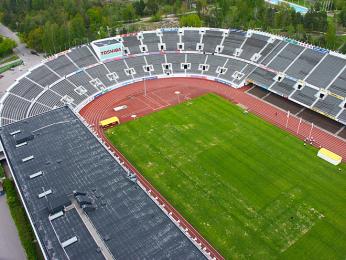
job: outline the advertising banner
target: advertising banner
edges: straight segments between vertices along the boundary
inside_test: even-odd
[[[113,58],[121,57],[123,54],[123,44],[121,43],[117,43],[109,45],[98,47],[98,49],[97,53],[99,57],[100,60],[103,61],[110,59],[115,59]]]

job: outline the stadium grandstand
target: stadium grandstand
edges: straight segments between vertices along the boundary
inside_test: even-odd
[[[226,86],[227,90],[252,85],[265,96],[271,93],[290,101],[298,112],[304,107],[335,123],[344,132],[346,123],[346,56],[341,54],[262,31],[209,28],[165,28],[152,31],[139,32],[102,39],[64,51],[47,58],[20,78],[7,89],[0,102],[0,137],[10,169],[45,259],[224,259],[214,254],[204,244],[188,233],[188,228],[180,226],[180,220],[175,219],[137,179],[139,175],[135,175],[92,131],[93,125],[89,126],[79,114],[82,108],[104,94],[118,88],[124,88],[133,83],[164,78],[187,77],[214,81]]]
[[[81,108],[100,94],[140,80],[167,77],[196,77],[217,81],[238,88],[250,83],[283,97],[341,123],[346,125],[346,56],[324,49],[279,36],[252,30],[245,31],[229,29],[195,28],[169,28],[122,35],[96,41],[86,45],[76,47],[48,58],[15,82],[6,92],[1,101],[1,126],[69,104],[78,112]]]

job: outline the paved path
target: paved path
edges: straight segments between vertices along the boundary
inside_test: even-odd
[[[26,258],[24,251],[19,239],[16,227],[11,217],[9,209],[6,200],[6,196],[0,196],[0,260],[25,260]]]
[[[0,81],[0,98],[7,88],[15,82],[15,80],[28,71],[28,69],[40,63],[43,58],[44,57],[40,56],[34,55],[30,53],[30,49],[26,48],[25,44],[21,43],[17,35],[8,28],[2,24],[0,24],[0,35],[13,39],[18,45],[13,51],[23,60],[24,64],[16,67],[12,70],[9,70],[3,73],[4,77]]]

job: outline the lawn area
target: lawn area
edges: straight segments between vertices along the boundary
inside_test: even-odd
[[[306,146],[297,138],[251,114],[245,114],[241,108],[216,95],[208,94],[181,104],[126,123],[106,131],[108,137],[133,164],[185,218],[226,258],[281,259],[344,259],[346,254],[346,164],[336,167],[318,158],[316,148]]]

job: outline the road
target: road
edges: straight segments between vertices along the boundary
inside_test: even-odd
[[[6,196],[0,196],[0,225],[1,229],[0,234],[0,260],[25,260],[26,258],[24,251],[19,239],[16,227],[11,217],[9,209],[6,200]]]
[[[23,60],[24,64],[16,67],[12,70],[9,70],[3,73],[4,77],[0,81],[0,98],[7,88],[15,82],[15,80],[28,71],[28,69],[40,63],[43,58],[44,57],[40,56],[34,55],[30,53],[30,49],[26,48],[25,44],[21,43],[18,37],[15,32],[13,32],[8,28],[2,24],[0,24],[0,35],[13,39],[18,45],[14,50],[17,55]]]

